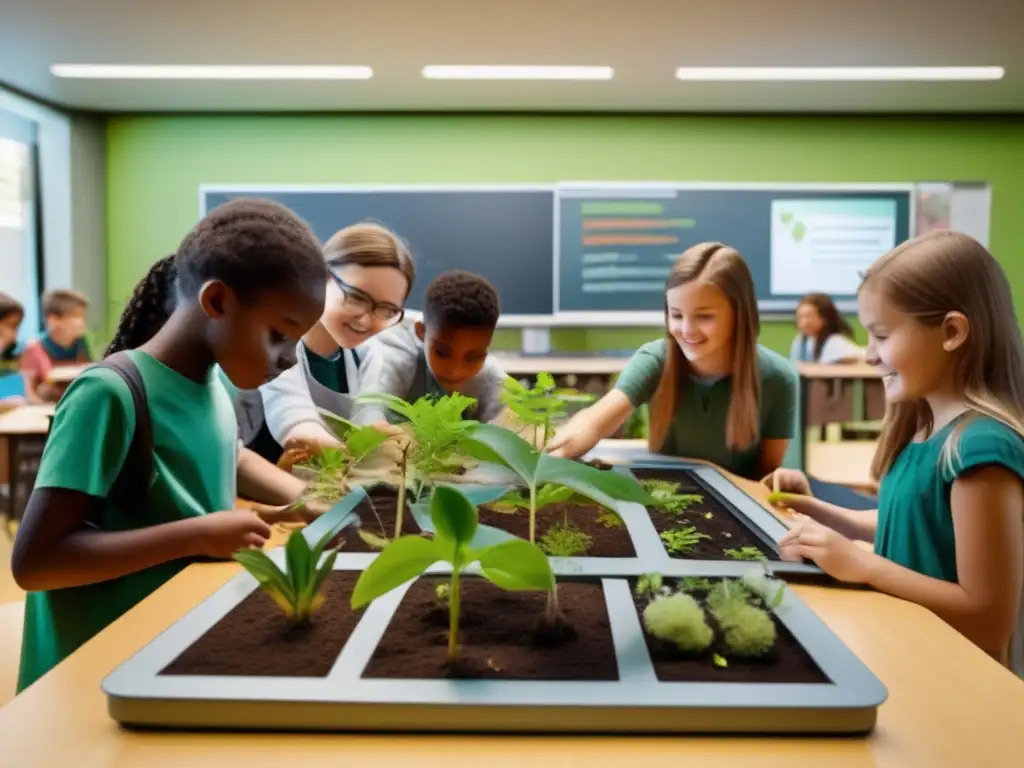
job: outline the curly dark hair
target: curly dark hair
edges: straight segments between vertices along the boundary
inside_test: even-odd
[[[443,273],[437,277],[427,286],[425,296],[424,319],[428,326],[445,327],[495,328],[500,314],[500,299],[494,286],[485,278],[465,271],[456,270]]]
[[[173,312],[179,296],[195,296],[207,280],[221,280],[242,298],[250,298],[263,291],[275,291],[327,280],[326,266],[321,245],[307,224],[285,207],[270,200],[239,198],[217,207],[198,222],[182,241],[176,253],[158,261],[137,285],[123,313],[115,336],[105,354],[140,346],[152,338]]]

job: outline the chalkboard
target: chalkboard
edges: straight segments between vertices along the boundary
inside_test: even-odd
[[[592,185],[588,187],[567,185],[557,188],[556,311],[567,317],[613,312],[632,313],[632,319],[648,319],[663,312],[665,279],[676,257],[693,244],[719,240],[737,249],[750,266],[761,310],[793,311],[800,297],[813,290],[829,293],[846,309],[853,305],[860,272],[878,257],[910,236],[912,185]]]
[[[408,241],[416,263],[417,278],[406,307],[421,310],[426,285],[441,272],[456,269],[468,270],[490,279],[501,295],[503,321],[553,314],[553,186],[509,187],[333,187],[329,188],[221,187],[206,186],[201,190],[202,214],[234,197],[253,196],[270,198],[285,205],[309,223],[319,239],[325,241],[339,229],[362,220],[370,220],[387,226]]]

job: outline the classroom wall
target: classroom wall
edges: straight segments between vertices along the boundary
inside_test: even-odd
[[[1020,311],[1024,312],[1024,222],[1019,212],[1024,196],[1024,120],[966,120],[930,118],[627,116],[330,116],[213,116],[117,117],[107,123],[108,328],[113,328],[131,288],[152,262],[174,248],[198,216],[200,183],[310,183],[551,182],[562,180],[631,180],[908,182],[929,180],[988,181],[994,189],[990,245],[1011,278]],[[555,347],[566,351],[632,347],[659,334],[659,329],[557,329],[553,335]],[[795,331],[791,319],[765,321],[761,341],[785,353]],[[518,347],[518,331],[501,332],[501,347]]]

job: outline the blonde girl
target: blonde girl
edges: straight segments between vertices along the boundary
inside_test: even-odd
[[[612,435],[638,406],[650,402],[649,448],[654,452],[707,460],[743,477],[757,478],[780,467],[793,432],[798,383],[795,372],[786,359],[758,344],[759,320],[755,290],[749,268],[737,251],[721,243],[703,243],[690,248],[677,259],[665,284],[665,338],[641,346],[618,379],[615,388],[594,405],[580,412],[559,431],[552,444],[552,453],[575,458],[592,449],[600,438]]]
[[[881,479],[878,510],[854,512],[801,495],[784,502],[813,520],[796,526],[780,541],[787,556],[809,558],[839,580],[862,583],[928,608],[993,656],[1019,673],[1023,670],[1019,627],[1024,576],[1024,348],[1007,278],[991,253],[966,235],[942,230],[908,241],[878,260],[868,271],[857,296],[861,321],[869,333],[867,361],[881,369],[889,409],[871,472]],[[782,491],[807,495],[806,477],[784,469],[765,482],[778,481]],[[855,539],[873,543],[873,552],[854,544]]]

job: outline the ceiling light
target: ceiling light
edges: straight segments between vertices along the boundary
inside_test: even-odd
[[[983,66],[979,67],[681,67],[676,70],[676,78],[685,81],[725,81],[742,82],[765,81],[978,81],[1002,79],[1005,73],[1002,67]]]
[[[605,66],[537,66],[531,65],[521,66],[509,65],[505,66],[479,65],[429,65],[422,68],[422,76],[429,79],[505,80],[611,80],[615,74],[613,68]]]
[[[354,66],[200,65],[124,65],[102,64],[54,64],[49,69],[54,76],[65,78],[101,79],[224,80],[321,80],[370,79],[373,73],[370,67]]]

